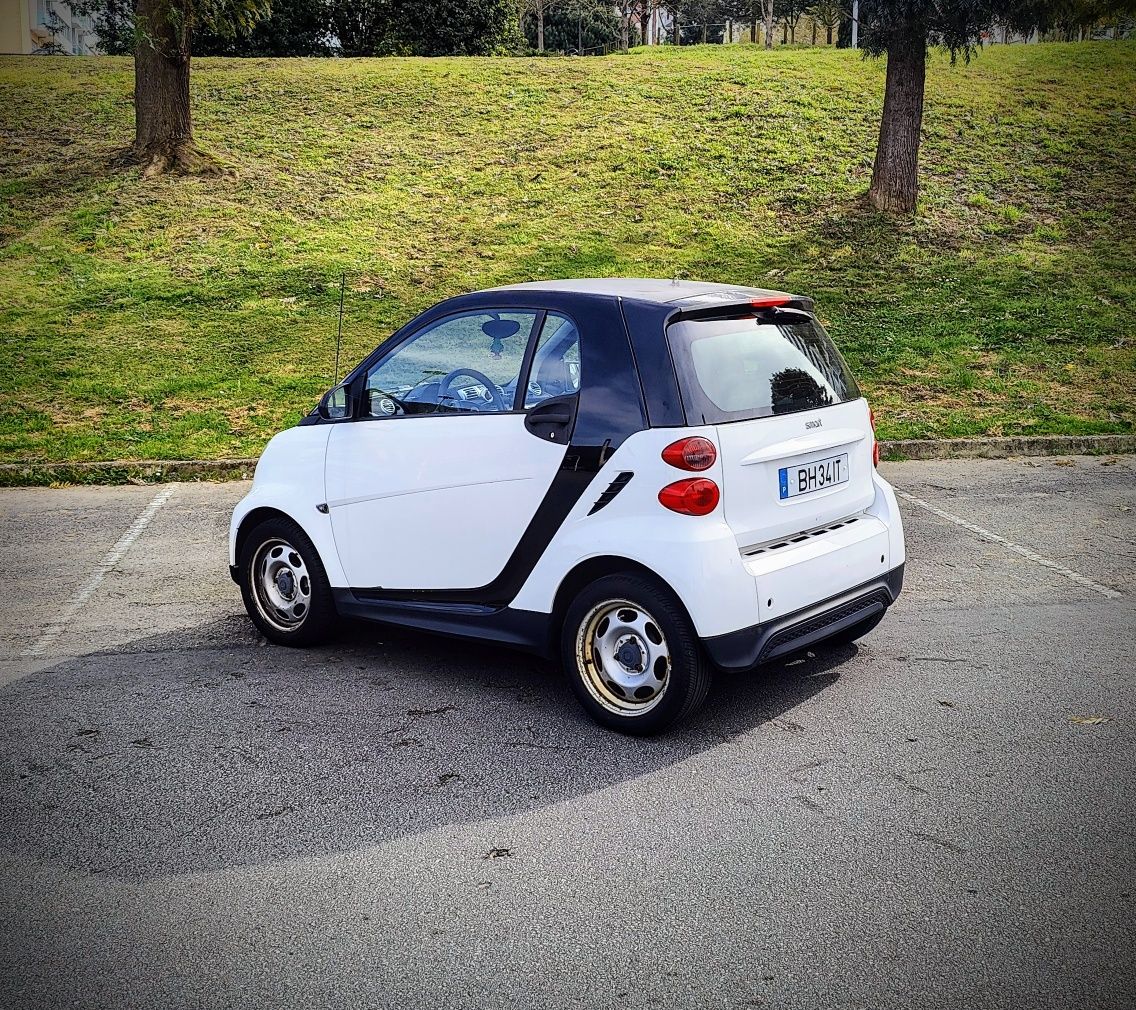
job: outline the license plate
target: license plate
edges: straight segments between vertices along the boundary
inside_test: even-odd
[[[779,472],[779,495],[782,500],[809,493],[847,482],[849,478],[848,461],[849,457],[847,453],[805,464],[781,468]]]

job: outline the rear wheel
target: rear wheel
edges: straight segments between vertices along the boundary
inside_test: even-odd
[[[251,619],[264,636],[275,643],[303,647],[317,644],[325,640],[334,628],[336,614],[328,580],[317,551],[300,526],[283,515],[261,522],[245,538],[238,564],[240,585],[245,605]]]
[[[644,735],[658,732],[695,711],[705,699],[710,683],[709,668],[690,620],[672,592],[641,577],[629,575],[611,575],[598,580],[582,590],[567,610],[562,635],[562,660],[578,700],[596,721],[618,731]]]

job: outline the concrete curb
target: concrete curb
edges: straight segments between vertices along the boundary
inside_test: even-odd
[[[143,484],[182,481],[226,481],[251,479],[256,465],[256,457],[202,461],[122,461],[57,463],[24,462],[0,464],[0,487],[43,486],[70,484]],[[968,439],[895,440],[881,442],[881,457],[888,461],[974,458],[995,459],[1025,456],[1136,454],[1136,434],[1061,436],[1021,436]]]
[[[894,461],[903,460],[953,459],[972,458],[998,459],[1025,456],[1108,455],[1136,453],[1136,433],[1110,435],[1062,436],[1019,436],[960,439],[896,440],[881,442],[881,458]]]
[[[256,457],[205,461],[123,461],[56,463],[31,462],[0,464],[0,487],[45,486],[68,484],[82,485],[145,484],[190,481],[227,481],[251,479],[257,462]]]

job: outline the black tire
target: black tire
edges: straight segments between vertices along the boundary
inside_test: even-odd
[[[298,647],[309,647],[326,641],[337,625],[337,616],[328,579],[317,550],[299,525],[289,518],[278,516],[260,522],[244,539],[238,562],[238,579],[246,609],[255,626],[265,638],[277,644]],[[291,621],[284,619],[285,609],[275,610],[269,589],[254,584],[254,566],[270,566],[277,563],[279,572],[290,571],[294,596],[288,601],[283,594],[276,597],[295,608],[303,607],[302,613],[294,614]],[[300,563],[293,565],[289,560],[297,557]],[[268,557],[280,551],[276,560]]]
[[[561,636],[561,658],[573,690],[584,709],[598,723],[619,732],[637,735],[656,734],[695,712],[705,700],[711,681],[710,667],[687,613],[671,590],[639,575],[617,574],[600,578],[582,590],[567,609]],[[630,667],[622,664],[620,656],[630,660]]]
[[[887,609],[865,619],[824,641],[823,646],[839,646],[851,644],[871,632],[882,620]]]

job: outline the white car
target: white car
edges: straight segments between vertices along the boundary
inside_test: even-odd
[[[230,536],[230,567],[254,624],[273,643],[307,646],[325,639],[341,615],[496,642],[561,658],[581,705],[599,722],[630,733],[652,733],[693,712],[706,696],[712,669],[742,670],[826,640],[848,642],[871,631],[900,592],[906,551],[895,494],[879,475],[873,416],[840,354],[817,320],[810,299],[780,292],[687,281],[598,279],[523,284],[462,295],[428,309],[382,343],[297,426],[274,436],[259,460],[252,489],[234,511]]]

